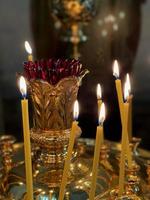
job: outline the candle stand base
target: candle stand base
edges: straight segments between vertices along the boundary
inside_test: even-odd
[[[133,137],[132,137],[130,145],[131,148],[133,153],[133,156],[138,156],[139,154],[138,150],[138,146],[139,146],[141,142],[141,138]]]
[[[140,172],[138,167],[135,167],[134,170],[130,171],[130,176],[127,176],[127,182],[125,185],[125,194],[119,198],[117,195],[117,189],[113,189],[118,186],[118,163],[116,157],[120,150],[120,144],[106,141],[106,144],[102,148],[102,154],[100,155],[101,161],[99,164],[98,173],[98,178],[97,180],[95,200],[114,200],[118,198],[125,200],[125,199],[129,200],[143,199],[147,200],[146,197],[148,197],[148,193],[142,189],[140,195],[133,190],[129,190],[132,186],[138,185],[138,178],[143,181],[141,185],[146,185],[146,169],[143,167],[147,164],[144,160],[148,159],[149,152],[139,149],[139,156],[136,157],[137,163],[140,164]],[[81,138],[76,141],[76,146],[73,154],[73,158],[70,166],[68,183],[66,189],[65,200],[73,199],[80,200],[87,200],[89,191],[91,186],[91,176],[92,166],[94,147],[94,140]],[[34,199],[37,200],[45,199],[47,200],[58,199],[59,185],[60,184],[62,168],[63,164],[59,165],[58,169],[54,169],[54,164],[46,162],[47,158],[42,157],[42,162],[40,163],[37,156],[42,154],[40,153],[36,155],[37,151],[38,151],[37,146],[33,148],[34,153],[33,157],[34,175]],[[0,177],[0,191],[5,200],[20,200],[25,198],[26,194],[25,176],[24,169],[24,159],[23,157],[24,153],[22,144],[13,144],[13,149],[12,163],[14,163],[11,170],[9,171],[7,176],[5,176],[5,190],[2,190],[2,177]],[[5,167],[1,161],[1,174],[3,174]],[[112,175],[112,174],[116,174],[115,182]],[[138,177],[133,179],[133,175]],[[111,172],[111,166],[113,170]],[[108,161],[109,165],[106,164]],[[57,161],[54,159],[55,163]],[[109,148],[110,154],[108,151]],[[136,187],[132,187],[133,188],[138,188]],[[116,170],[114,173],[114,169]],[[145,184],[143,183],[145,180]],[[7,147],[6,150],[7,153]]]
[[[31,134],[31,138],[33,142],[33,172],[35,180],[37,183],[47,185],[49,188],[54,187],[58,187],[60,184],[62,176],[62,172],[66,155],[67,154],[67,150],[70,134],[70,129],[66,129],[68,130],[53,131],[55,130],[45,131],[40,131],[40,134],[32,129]],[[75,147],[75,149],[72,153],[72,162],[74,162],[75,161],[78,154],[78,152]],[[81,131],[79,127],[77,135],[75,136],[78,137],[81,133]],[[73,179],[70,174],[69,178],[69,182]]]

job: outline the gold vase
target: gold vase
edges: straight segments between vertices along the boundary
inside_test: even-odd
[[[78,90],[81,82],[82,77],[71,76],[66,78],[61,79],[56,85],[52,85],[46,81],[38,80],[32,80],[28,81],[28,86],[32,104],[33,106],[33,127],[31,130],[31,139],[33,144],[34,154],[33,160],[34,162],[34,176],[38,179],[40,183],[46,183],[49,187],[53,186],[53,187],[57,186],[61,178],[64,161],[66,154],[70,135],[70,131],[73,119],[73,105],[77,97]],[[76,133],[76,138],[80,137],[81,131],[79,127]],[[75,150],[73,153],[73,157],[76,157],[77,153]],[[42,165],[42,171],[40,170]],[[52,180],[49,180],[51,176]],[[45,168],[43,171],[43,167]]]
[[[46,81],[38,80],[29,81],[29,90],[31,97],[33,105],[33,131],[35,131],[40,130],[39,134],[41,134],[43,130],[65,130],[70,128],[72,123],[73,117],[72,113],[73,111],[73,104],[75,101],[77,97],[77,93],[79,88],[80,81],[81,80],[76,77],[70,77],[62,79],[55,85],[52,85]]]

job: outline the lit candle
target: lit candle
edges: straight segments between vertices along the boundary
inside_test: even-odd
[[[99,115],[101,105],[102,103],[102,92],[101,85],[99,84],[97,84],[97,99],[98,109],[98,113]]]
[[[131,88],[130,77],[128,73],[126,76],[126,80],[129,92],[128,102],[129,104],[129,118],[128,123],[129,137],[129,141],[133,140],[132,139],[132,109],[133,95],[131,93]]]
[[[72,153],[75,141],[76,135],[77,134],[75,134],[78,127],[78,122],[76,121],[78,117],[79,113],[79,108],[78,101],[75,101],[74,108],[74,121],[73,121],[71,130],[69,142],[67,154],[65,161],[63,173],[62,180],[59,193],[59,200],[63,200],[65,195],[65,190],[67,183],[68,173],[70,168],[70,164],[72,156]]]
[[[52,200],[53,199],[53,195],[54,191],[52,190],[50,190],[49,193],[49,199]]]
[[[122,129],[122,138],[123,136],[124,129],[123,131],[124,123],[124,104],[122,88],[122,84],[120,79],[119,78],[119,66],[117,60],[114,61],[113,70],[113,74],[116,78],[115,84],[116,82],[116,87],[118,99],[119,106],[121,119]],[[131,155],[129,144],[129,136],[126,137],[128,137],[126,145],[126,150],[128,162],[129,167],[131,167],[131,157],[130,153]],[[126,87],[125,92],[129,94],[130,90],[131,90],[128,80],[126,80],[126,84],[125,85]],[[127,101],[129,100],[129,96],[128,94]],[[128,135],[128,131],[129,131],[128,129],[127,133]]]
[[[128,163],[128,167],[131,168],[132,162],[132,157],[131,150],[129,144],[130,143],[129,140],[129,120],[130,112],[129,114],[130,110],[130,102],[129,104],[130,100],[129,102],[130,96],[131,88],[128,75],[127,74],[127,78],[125,83],[124,94],[124,98],[126,102],[125,101],[124,106],[125,106],[127,107],[128,105],[128,115],[127,124],[126,139],[126,150]]]
[[[125,168],[125,162],[126,156],[127,154],[128,165],[130,169],[132,162],[131,152],[129,146],[128,128],[128,123],[129,107],[129,102],[128,104],[127,100],[129,96],[129,92],[127,82],[125,84],[124,95],[125,101],[126,101],[123,106],[123,119],[122,130],[122,134],[121,151],[121,157],[120,164],[119,181],[119,196],[123,194],[124,190]]]
[[[20,92],[21,92],[24,99],[22,101],[21,99],[22,111],[23,126],[24,140],[24,146],[25,162],[26,180],[27,200],[33,200],[33,184],[32,171],[32,167],[31,150],[30,135],[29,122],[28,105],[28,100],[26,99],[26,95],[27,91],[26,84],[24,77],[21,76],[20,79]]]
[[[93,163],[92,174],[91,187],[89,195],[89,200],[93,200],[95,196],[96,187],[96,183],[97,177],[98,168],[100,153],[100,149],[104,139],[102,138],[104,138],[103,133],[103,125],[105,118],[105,107],[104,103],[102,103],[99,116],[99,126],[97,127],[96,140],[94,154]]]
[[[123,102],[124,104],[123,99],[122,86],[121,81],[119,77],[119,68],[118,61],[116,60],[114,61],[113,70],[113,75],[114,75],[116,79],[115,82],[117,93],[119,106],[120,112],[121,121],[123,124]]]
[[[28,54],[29,54],[28,57],[28,61],[33,61],[32,50],[32,49],[28,41],[25,41],[25,48]]]

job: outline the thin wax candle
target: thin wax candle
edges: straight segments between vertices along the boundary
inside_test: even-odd
[[[102,92],[101,85],[99,84],[97,84],[97,100],[98,110],[98,114],[99,114],[102,103]]]
[[[25,41],[25,48],[28,54],[28,61],[33,61],[32,50],[32,49],[28,41]]]
[[[78,101],[75,101],[74,108],[74,119],[75,119],[72,124],[71,132],[70,134],[69,143],[68,147],[67,154],[65,161],[63,173],[62,180],[59,193],[59,198],[57,199],[62,200],[63,200],[65,195],[65,190],[67,183],[68,174],[70,167],[70,165],[72,154],[73,149],[75,141],[77,126],[78,128],[78,122],[76,120],[78,118],[79,110]]]
[[[123,116],[122,133],[121,151],[121,153],[120,167],[119,176],[119,196],[121,196],[123,194],[124,190],[125,173],[125,165],[126,153],[127,155],[128,161],[128,165],[130,169],[132,163],[132,159],[131,152],[129,146],[128,127],[129,108],[129,102],[128,104],[127,100],[129,96],[129,92],[127,84],[127,81],[125,84],[124,94],[126,103],[125,101],[124,105],[123,103],[124,109]]]
[[[116,60],[114,61],[113,70],[113,75],[114,75],[116,79],[115,82],[118,99],[119,107],[120,112],[121,122],[123,122],[123,102],[124,104],[123,99],[122,86],[121,81],[119,77],[119,68],[118,61]]]
[[[126,148],[126,142],[127,138],[126,137],[126,133],[128,130],[128,115],[129,107],[128,103],[125,103],[124,106],[124,122],[122,134],[121,150],[120,170],[119,173],[119,196],[121,196],[123,194],[124,190],[125,172],[125,164]]]
[[[122,130],[122,137],[123,139],[124,129],[123,131],[124,127],[124,101],[122,89],[122,85],[121,81],[119,77],[119,66],[117,60],[114,61],[113,70],[113,74],[116,78],[115,84],[116,82],[116,87],[118,99],[120,114],[121,118]],[[129,128],[128,131],[124,132],[127,134],[127,140],[123,142],[126,142],[126,153],[129,167],[131,167],[132,157],[130,148],[129,143],[129,133],[128,135]],[[126,81],[126,85],[125,83],[126,88],[125,92],[127,93],[127,92],[129,93],[129,87],[127,79]],[[129,94],[128,96],[129,99]],[[129,122],[129,117],[128,120]]]
[[[130,142],[132,139],[132,110],[133,96],[131,93],[131,86],[130,77],[128,73],[126,76],[126,80],[129,92],[128,102],[129,104],[129,115],[128,126],[129,140]]]
[[[96,183],[97,179],[98,168],[100,153],[100,149],[104,139],[103,132],[103,123],[105,119],[105,106],[103,102],[100,110],[99,119],[99,126],[97,128],[96,136],[96,140],[94,154],[93,163],[92,174],[91,187],[89,195],[89,200],[93,200],[95,196],[96,187]]]
[[[25,163],[26,178],[26,182],[27,198],[29,200],[33,200],[33,185],[32,168],[31,150],[30,135],[29,121],[28,106],[28,100],[24,97],[26,97],[26,85],[24,77],[20,77],[20,90],[24,99],[22,101],[21,99],[22,112],[23,126],[24,144]]]

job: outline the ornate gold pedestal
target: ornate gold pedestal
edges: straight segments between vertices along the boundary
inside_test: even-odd
[[[66,199],[69,198],[77,200],[87,200],[88,196],[89,188],[91,187],[90,183],[91,179],[91,173],[93,156],[94,144],[94,140],[84,139],[78,139],[75,152],[77,152],[76,157],[72,161],[70,167],[70,171],[69,173],[71,178],[68,181],[68,185],[66,189]],[[5,192],[1,189],[1,195],[5,194],[3,200],[10,199],[20,200],[24,198],[25,190],[25,178],[24,167],[23,148],[23,144],[13,144],[13,152],[12,163],[15,164],[9,172],[5,179]],[[111,174],[107,167],[105,169],[104,164],[109,159],[109,163],[111,163],[114,170],[114,162],[118,167],[118,164],[115,158],[118,153],[119,153],[120,149],[120,145],[115,143],[109,142],[107,141],[106,143],[110,148],[109,158],[104,159],[108,153],[105,152],[101,155],[105,162],[102,161],[103,165],[99,165],[97,185],[96,194],[95,200],[110,200],[110,192],[118,185],[117,179],[112,179],[114,173],[113,169]],[[36,200],[44,199],[49,200],[53,197],[53,199],[57,199],[59,188],[54,186],[55,187],[50,187],[43,183],[37,182],[38,173],[34,178],[34,195]],[[149,193],[146,189],[145,185],[147,185],[146,173],[146,168],[143,167],[147,165],[147,161],[150,157],[150,153],[139,148],[139,156],[135,158],[140,166],[139,178],[143,181],[142,186],[142,191],[143,199],[148,200]],[[58,174],[59,169],[56,174],[54,172],[52,176],[52,174],[48,172],[46,178],[47,182],[51,183],[53,179],[53,182],[59,178]],[[125,195],[121,198],[124,200],[125,198],[130,199],[134,199],[135,195]],[[1,173],[2,175],[4,168],[1,164]],[[0,183],[4,183],[2,181],[2,176]],[[34,166],[35,159],[33,163]],[[39,167],[41,168],[41,164]]]

